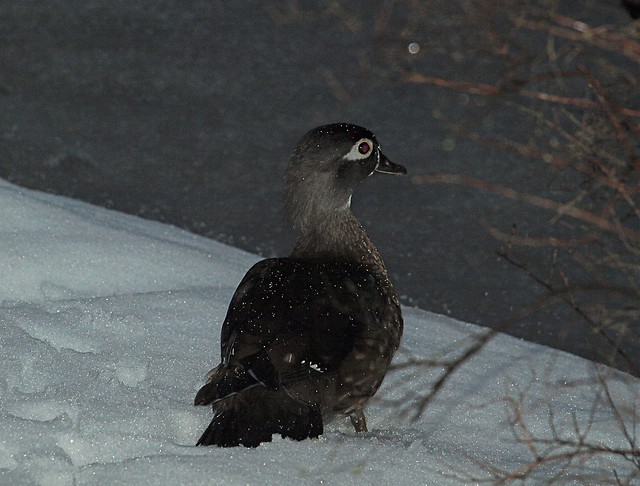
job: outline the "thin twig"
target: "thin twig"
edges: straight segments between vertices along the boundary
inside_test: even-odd
[[[636,376],[640,376],[640,369],[633,358],[618,346],[614,339],[609,336],[607,332],[592,319],[577,303],[573,297],[579,292],[584,292],[592,290],[597,291],[606,290],[599,286],[591,287],[567,287],[563,289],[557,289],[534,273],[523,264],[516,261],[505,252],[499,252],[499,255],[508,263],[522,271],[531,278],[538,284],[543,287],[552,295],[568,304],[572,310],[576,313],[596,331],[618,355],[622,358],[629,368]],[[608,292],[612,292],[619,295],[628,295],[632,297],[635,295],[627,289],[616,289],[611,287],[606,289]]]
[[[600,104],[583,98],[566,97],[544,92],[521,89],[516,89],[511,86],[508,88],[502,88],[489,84],[485,83],[462,81],[455,81],[416,72],[411,72],[404,77],[403,81],[411,83],[426,83],[456,89],[460,91],[472,94],[485,95],[496,95],[500,94],[515,93],[527,97],[549,102],[565,105],[575,106],[583,108],[596,109],[600,108]],[[640,117],[640,111],[627,108],[620,108],[620,112],[626,116],[633,117]]]
[[[625,227],[621,227],[605,218],[586,210],[571,206],[549,199],[517,191],[511,188],[498,184],[492,183],[482,179],[445,173],[436,173],[412,177],[412,181],[417,184],[427,184],[438,183],[455,184],[491,192],[507,198],[529,204],[580,220],[610,233],[623,235],[630,240],[640,243],[640,232]]]

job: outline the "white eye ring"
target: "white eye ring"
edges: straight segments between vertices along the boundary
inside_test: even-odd
[[[361,160],[369,157],[373,153],[374,145],[372,141],[366,138],[362,138],[354,144],[349,152],[344,157],[344,159],[349,160]]]

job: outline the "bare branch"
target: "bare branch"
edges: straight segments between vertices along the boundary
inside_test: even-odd
[[[624,227],[620,227],[606,218],[597,215],[589,211],[561,203],[542,197],[520,192],[508,187],[481,179],[453,174],[438,173],[418,176],[413,176],[412,181],[417,184],[441,183],[461,185],[491,192],[510,199],[530,204],[534,206],[553,211],[560,215],[565,215],[582,221],[605,231],[615,234],[621,234],[632,241],[640,242],[640,232]]]

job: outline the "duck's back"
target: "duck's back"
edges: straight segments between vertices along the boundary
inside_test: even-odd
[[[258,262],[247,274],[236,291],[223,326],[221,340],[223,363],[239,361],[264,349],[278,377],[276,381],[291,395],[302,400],[318,403],[323,412],[349,413],[362,405],[379,387],[393,355],[399,344],[402,331],[402,319],[395,295],[386,278],[369,265],[349,262],[328,262],[288,258],[276,258]]]

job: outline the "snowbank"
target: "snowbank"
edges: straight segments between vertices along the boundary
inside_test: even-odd
[[[622,423],[635,438],[631,417],[638,407],[639,381],[623,374],[558,351],[499,335],[459,369],[418,419],[413,421],[416,402],[438,378],[442,368],[425,366],[402,367],[389,375],[367,414],[371,433],[356,436],[347,420],[330,423],[321,439],[296,442],[279,438],[256,449],[195,448],[194,443],[210,419],[210,409],[191,405],[206,372],[218,360],[218,333],[233,289],[257,257],[181,230],[70,200],[25,189],[0,181],[0,484],[54,486],[104,484],[166,485],[197,484],[473,484],[479,480],[502,477],[523,468],[533,485],[547,480],[565,484],[614,483],[614,472],[624,481],[638,477],[639,469],[620,455],[593,451],[594,447],[629,449]],[[406,331],[396,364],[412,360],[445,360],[461,353],[483,329],[416,309],[405,309]],[[562,459],[562,454],[577,449],[557,442],[577,440],[581,430],[592,450]],[[561,455],[534,468],[534,447],[541,457]],[[616,406],[611,408],[602,380]]]

